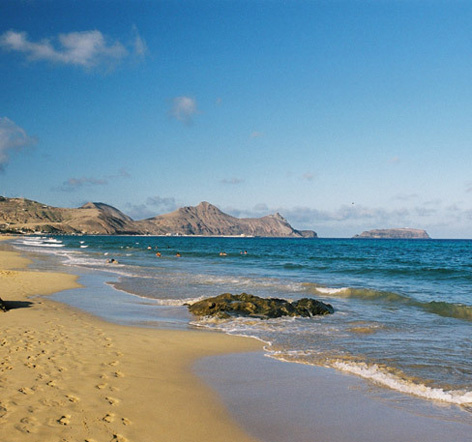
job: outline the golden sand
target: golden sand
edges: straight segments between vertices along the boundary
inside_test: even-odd
[[[0,313],[0,440],[7,442],[79,442],[83,441],[178,442],[244,442],[255,441],[236,425],[217,396],[192,373],[191,364],[198,358],[222,353],[260,350],[261,346],[257,341],[214,333],[169,331],[120,326],[103,321],[85,313],[36,295],[44,295],[78,286],[75,275],[31,271],[27,269],[28,260],[15,252],[0,251],[0,297],[14,308],[6,313]]]

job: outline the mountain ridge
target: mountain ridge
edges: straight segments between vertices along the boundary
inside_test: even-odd
[[[78,208],[63,208],[51,206],[23,198],[12,198],[0,197],[0,232],[24,233],[63,234],[109,234],[114,235],[125,234],[170,235],[244,236],[317,238],[316,231],[296,230],[278,213],[260,218],[237,218],[223,212],[215,206],[205,201],[196,206],[186,206],[169,213],[142,220],[136,221],[116,208],[107,204],[99,202],[89,202]]]

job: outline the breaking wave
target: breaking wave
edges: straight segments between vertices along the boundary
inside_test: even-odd
[[[382,291],[370,289],[346,288],[328,288],[322,287],[316,284],[306,283],[302,285],[306,291],[312,294],[332,296],[346,298],[354,298],[369,301],[375,301],[415,307],[427,312],[439,315],[445,317],[449,317],[463,320],[472,321],[472,306],[468,305],[441,301],[422,302],[394,292]]]
[[[415,383],[414,381],[405,379],[376,364],[369,365],[365,363],[360,363],[340,361],[336,361],[331,365],[335,368],[362,377],[382,386],[387,387],[400,392],[417,396],[426,399],[445,402],[458,405],[472,405],[472,392],[461,390],[447,390],[440,388],[433,388],[420,383]]]

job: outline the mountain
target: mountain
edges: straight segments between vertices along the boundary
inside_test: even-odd
[[[287,221],[278,213],[260,218],[236,218],[224,213],[216,207],[207,202],[203,202],[195,207],[183,207],[171,213],[157,216],[149,219],[137,222],[145,231],[155,234],[213,235],[222,236],[228,235],[237,236],[245,235],[250,236],[277,237],[316,237],[316,233],[311,231],[300,231],[293,229]]]
[[[376,229],[362,232],[360,235],[355,235],[354,238],[360,238],[383,239],[431,239],[429,235],[426,231],[421,229],[401,228],[394,228],[392,229]]]
[[[27,233],[36,232],[58,234],[72,234],[77,233],[100,234],[137,233],[132,219],[111,206],[101,203],[88,203],[81,207],[75,209],[54,207],[23,198],[10,198],[0,197],[0,231]]]
[[[80,234],[130,234],[169,235],[248,236],[281,237],[304,237],[313,238],[318,236],[312,231],[300,231],[293,229],[287,221],[279,214],[271,215],[261,218],[253,218],[239,219],[224,213],[210,203],[204,202],[195,207],[185,207],[168,214],[158,216],[146,220],[136,221],[112,206],[102,203],[90,202],[78,208],[58,208],[22,198],[10,198],[0,197],[0,232],[25,233]]]

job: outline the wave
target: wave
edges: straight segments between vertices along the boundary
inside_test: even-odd
[[[375,301],[398,304],[415,307],[427,312],[439,315],[445,317],[449,317],[464,320],[472,321],[472,306],[458,303],[450,303],[443,301],[435,301],[425,302],[416,300],[404,295],[393,292],[382,291],[371,289],[343,288],[326,288],[313,283],[304,283],[302,285],[305,291],[313,294],[333,296],[345,298],[354,298],[369,301]]]
[[[64,247],[65,245],[60,242],[56,241],[35,240],[23,240],[21,241],[17,241],[16,244],[17,244],[29,247],[52,247],[50,248],[57,247]]]
[[[441,316],[450,317],[471,321],[472,321],[472,306],[461,304],[453,304],[445,302],[433,301],[428,303],[418,303],[420,307],[429,312],[434,313]]]
[[[404,394],[412,395],[424,399],[436,401],[463,406],[468,410],[472,405],[472,391],[462,390],[450,390],[438,387],[430,387],[412,378],[408,378],[400,370],[379,364],[354,361],[346,358],[341,360],[334,358],[324,351],[302,350],[290,350],[274,351],[268,347],[267,356],[284,362],[301,364],[306,365],[318,365],[336,369],[351,374],[361,377],[376,384]]]
[[[376,364],[369,365],[365,363],[361,363],[340,361],[335,361],[331,366],[345,372],[351,373],[374,382],[379,385],[388,387],[399,392],[414,395],[426,399],[445,402],[458,405],[472,405],[472,391],[456,390],[447,390],[440,388],[429,387],[423,384],[414,382],[401,377]]]

